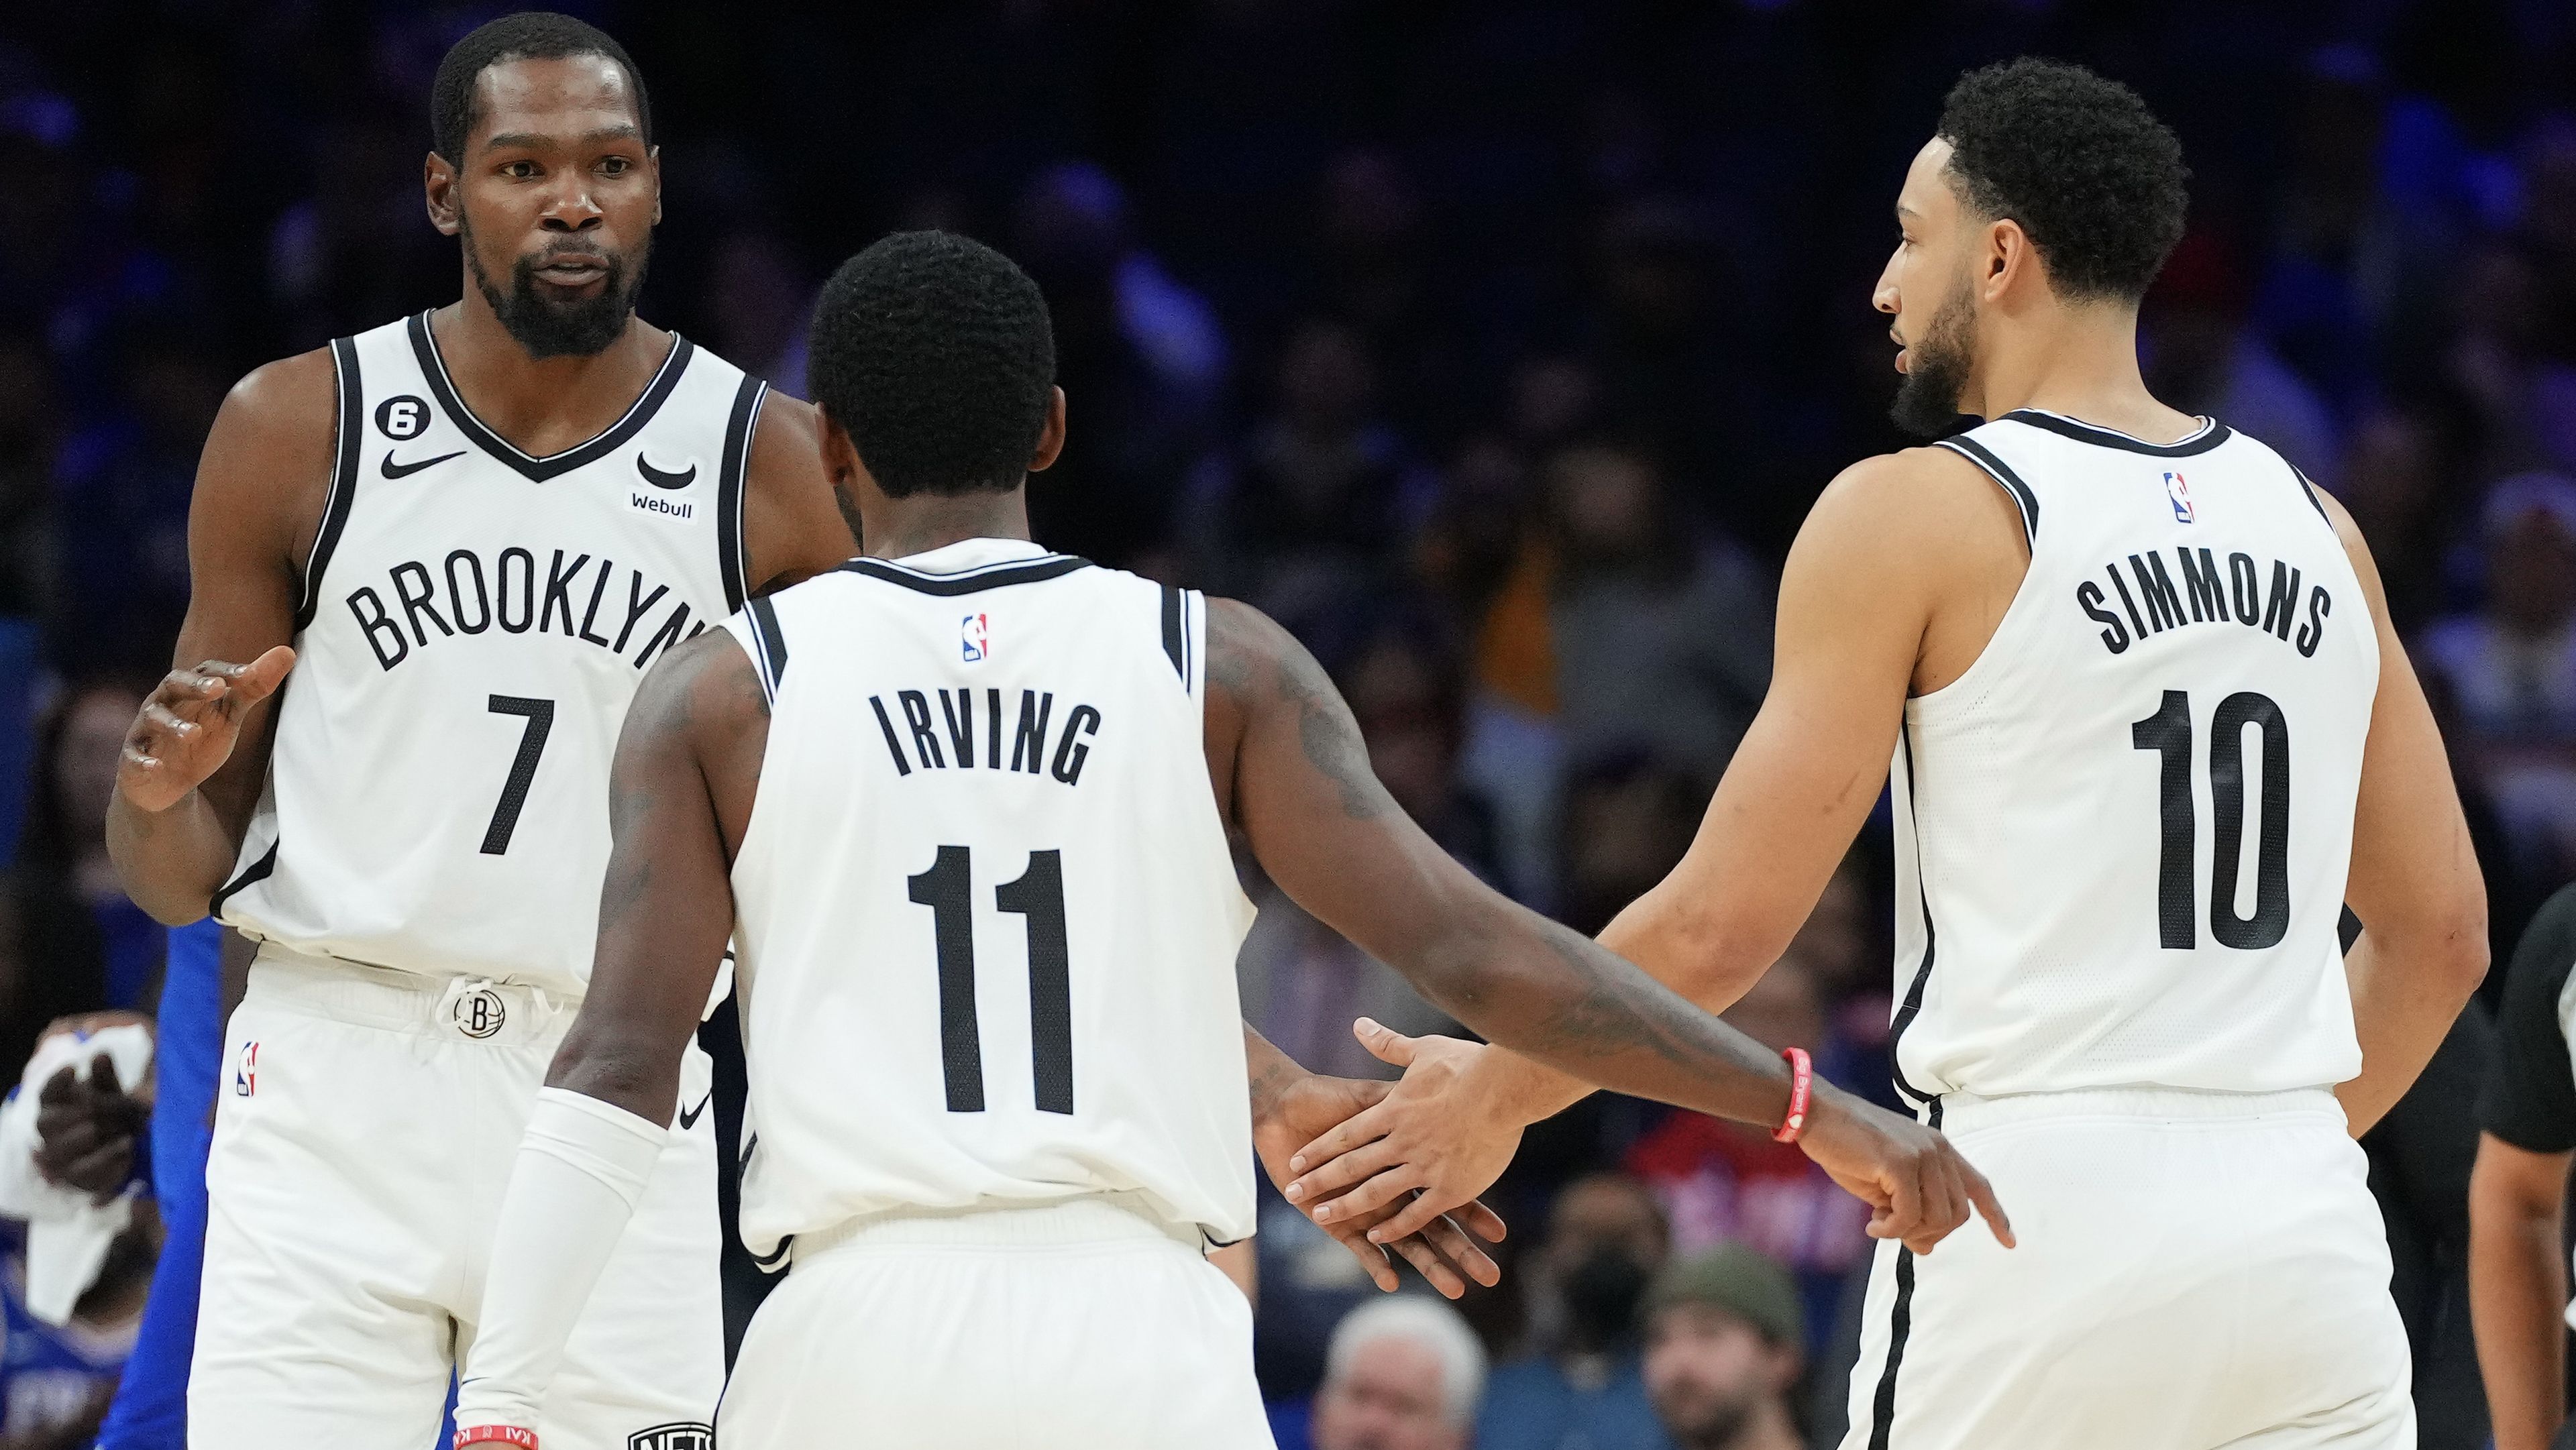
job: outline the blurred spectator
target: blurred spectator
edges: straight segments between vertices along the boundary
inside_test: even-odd
[[[1579,930],[1596,934],[1625,906],[1662,881],[1687,851],[1707,802],[1708,790],[1698,779],[1635,750],[1608,753],[1580,767],[1568,783],[1564,819],[1562,919]]]
[[[1776,1143],[1766,1130],[1686,1111],[1672,1112],[1629,1151],[1626,1166],[1658,1190],[1670,1215],[1675,1252],[1688,1255],[1725,1243],[1740,1243],[1793,1272],[1807,1321],[1817,1327],[1820,1343],[1800,1347],[1820,1351],[1845,1279],[1870,1256],[1866,1206],[1836,1185],[1797,1145]],[[1794,1045],[1808,1048],[1821,1062],[1850,1055],[1834,1045],[1823,999],[1811,971],[1793,953],[1769,969],[1724,1016],[1733,1025],[1774,1050]]]
[[[2528,473],[2497,486],[2482,516],[2487,600],[2480,612],[2438,622],[2424,635],[2424,658],[2448,677],[2480,771],[2525,858],[2545,872],[2576,858],[2576,628],[2576,483],[2556,475]]]
[[[1577,1179],[1563,1189],[1551,1211],[1547,1241],[1520,1266],[1530,1276],[1534,1313],[1532,1352],[1495,1368],[1478,1421],[1476,1443],[1480,1450],[1661,1450],[1669,1444],[1647,1400],[1638,1351],[1638,1315],[1645,1288],[1666,1257],[1668,1241],[1663,1211],[1646,1186],[1624,1175],[1599,1174]]]
[[[1411,1294],[1368,1302],[1345,1316],[1332,1332],[1325,1379],[1313,1402],[1308,1442],[1314,1450],[1466,1450],[1486,1376],[1485,1352],[1458,1313],[1437,1299]],[[1282,1436],[1280,1450],[1295,1450],[1288,1436]]]
[[[64,974],[64,987],[80,979],[85,958],[96,961],[101,975],[80,985],[96,998],[60,1006],[56,1014],[108,1006],[148,1009],[158,988],[166,933],[126,896],[107,853],[104,822],[126,733],[143,701],[146,681],[112,674],[81,679],[65,689],[41,743],[45,774],[29,820],[24,852],[26,884],[38,895],[29,904],[47,956],[29,965],[41,975]],[[73,941],[96,944],[88,952],[63,950]]]
[[[2392,623],[2408,637],[2432,618],[2441,603],[2443,545],[2460,501],[2445,495],[2438,440],[2430,422],[2414,412],[2383,408],[2366,415],[2352,433],[2338,468],[2325,480],[2346,505],[2369,546],[2384,588]]]
[[[0,1313],[5,1313],[6,1345],[0,1356],[0,1450],[79,1450],[90,1445],[135,1344],[161,1238],[161,1223],[147,1195],[135,1199],[135,1223],[114,1241],[93,1285],[79,1299],[69,1322],[55,1327],[34,1319],[25,1306],[26,1268],[21,1245],[13,1244],[0,1262]]]
[[[1569,748],[1578,758],[1609,747],[1644,742],[1665,758],[1713,781],[1721,773],[1757,710],[1768,685],[1771,661],[1771,583],[1762,570],[1735,548],[1695,545],[1685,520],[1678,518],[1657,469],[1640,453],[1586,446],[1558,455],[1546,474],[1547,513],[1553,529],[1556,569],[1549,616],[1556,667],[1560,723]]]
[[[1255,426],[1239,457],[1209,462],[1194,485],[1195,540],[1210,587],[1242,597],[1289,621],[1325,609],[1394,570],[1410,533],[1431,504],[1436,482],[1416,464],[1405,442],[1376,415],[1377,367],[1363,336],[1338,321],[1310,320],[1294,328],[1280,354],[1271,409]]]
[[[1213,443],[1215,413],[1229,364],[1219,321],[1204,299],[1177,280],[1131,233],[1125,192],[1104,168],[1076,161],[1045,170],[1031,180],[1019,201],[1013,229],[1013,255],[1043,287],[1052,313],[1060,381],[1074,403],[1064,454],[1053,468],[1036,478],[1030,501],[1037,536],[1066,551],[1118,564],[1162,540],[1184,470]]]
[[[1652,1407],[1679,1450],[1804,1450],[1791,1400],[1805,1360],[1801,1308],[1787,1274],[1776,1264],[1743,1245],[1728,1244],[1665,1267],[1647,1295],[1643,1376]]]
[[[2260,334],[2246,325],[2243,280],[2223,243],[2206,231],[2187,236],[2166,262],[2147,303],[2146,381],[2160,399],[2185,412],[2214,416],[2268,444],[2311,478],[2330,479],[2338,448],[2333,417],[2317,391],[2279,358]]]
[[[159,331],[133,340],[128,350],[119,406],[69,439],[61,453],[56,488],[60,535],[58,646],[75,664],[87,666],[156,665],[166,659],[188,598],[187,515],[199,451],[231,381],[195,337]]]

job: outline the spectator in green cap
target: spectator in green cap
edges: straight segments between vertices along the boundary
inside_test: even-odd
[[[1680,1450],[1803,1450],[1790,1398],[1803,1369],[1802,1311],[1796,1287],[1787,1270],[1747,1246],[1731,1242],[1665,1268],[1647,1292],[1643,1376],[1652,1408]]]

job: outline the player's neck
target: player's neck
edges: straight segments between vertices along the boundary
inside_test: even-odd
[[[878,494],[862,503],[861,511],[866,553],[871,557],[891,559],[907,557],[975,538],[1031,539],[1024,486],[1007,492],[981,491],[957,495],[921,494],[895,500]]]
[[[621,336],[597,354],[535,358],[512,336],[484,300],[470,288],[461,302],[433,313],[430,332],[460,401],[486,426],[525,452],[541,458],[580,445],[609,428],[632,406],[674,345],[668,335],[630,315]]]
[[[1962,398],[1963,410],[1989,420],[2025,408],[2055,412],[2157,443],[2175,442],[2192,433],[2198,420],[2158,401],[2147,389],[2138,362],[2135,309],[2106,306],[2051,308],[2039,315],[2004,319],[1980,343],[1977,365]]]

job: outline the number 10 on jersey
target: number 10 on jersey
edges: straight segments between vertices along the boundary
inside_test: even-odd
[[[2241,691],[2224,698],[2211,715],[2208,772],[2215,823],[2209,914],[2210,935],[2222,946],[2248,951],[2272,947],[2284,939],[2289,924],[2288,851],[2290,796],[2290,744],[2287,724],[2276,702],[2261,694]],[[2195,870],[2194,726],[2189,694],[2167,689],[2157,712],[2132,724],[2133,748],[2161,754],[2158,913],[2160,944],[2164,949],[2191,950],[2198,946]],[[2245,731],[2260,727],[2261,783],[2253,913],[2238,916],[2237,903],[2248,801],[2245,773]]]
[[[1060,851],[1032,851],[1023,875],[994,889],[997,910],[1026,917],[1035,1106],[1040,1110],[1068,1115],[1074,1110],[1069,957]],[[908,879],[911,901],[933,910],[943,1068],[948,1112],[978,1112],[986,1110],[976,994],[971,851],[967,847],[942,845],[931,868]]]

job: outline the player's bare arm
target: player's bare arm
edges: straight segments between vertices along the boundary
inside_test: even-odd
[[[1767,1126],[1782,1121],[1790,1078],[1780,1060],[1600,945],[1500,897],[1442,851],[1395,805],[1371,773],[1358,727],[1319,665],[1286,632],[1247,605],[1211,600],[1209,615],[1209,750],[1219,801],[1267,872],[1299,905],[1408,977],[1427,997],[1481,1033],[1568,1077]],[[1821,1085],[1804,1140],[1811,1154],[1876,1207],[1878,1230],[1930,1245],[1978,1211],[2005,1234],[2003,1215],[1982,1178],[1933,1131]],[[1385,1236],[1467,1200],[1463,1195],[1436,1209],[1416,1205],[1372,1233]],[[1876,788],[1852,783],[1863,811]],[[1311,1188],[1297,1196],[1309,1204],[1331,1195]],[[1391,1196],[1353,1211],[1384,1209]]]
[[[2380,670],[2363,756],[2346,901],[2364,929],[2344,959],[2363,1064],[2361,1074],[2335,1088],[2356,1137],[2376,1123],[2414,1083],[2485,974],[2489,957],[2484,886],[2438,728],[2386,608],[2383,587],[2366,543],[2342,505],[2320,495],[2365,592],[2379,644]]]
[[[1778,958],[1810,911],[1884,786],[1907,695],[1941,688],[1973,664],[2018,587],[2028,559],[2020,522],[2002,492],[1964,461],[1942,450],[1920,449],[1863,461],[1842,473],[1820,497],[1785,563],[1777,618],[1774,680],[1682,863],[1605,928],[1600,941],[1710,1012],[1728,1008]],[[1395,1094],[1302,1152],[1295,1195],[1302,1202],[1348,1189],[1351,1208],[1366,1211],[1422,1193],[1389,1227],[1397,1230],[1454,1194],[1482,1192],[1507,1164],[1525,1126],[1567,1108],[1592,1086],[1522,1054],[1437,1038],[1403,1039],[1371,1023],[1361,1036],[1380,1056],[1411,1067]],[[1824,1162],[1832,1140],[1810,1148]]]
[[[837,566],[859,552],[855,521],[845,521],[822,460],[819,413],[812,404],[772,390],[762,400],[746,475],[743,528],[750,588],[755,595],[781,588]]]
[[[257,368],[234,387],[219,411],[201,455],[188,525],[192,599],[174,653],[175,667],[145,702],[126,741],[107,821],[108,846],[129,895],[156,919],[174,926],[199,919],[230,872],[266,773],[271,697],[289,670],[301,569],[318,530],[332,467],[335,374],[329,351],[318,350]]]
[[[2571,1152],[2533,1152],[2483,1132],[2469,1186],[2471,1315],[2497,1450],[2546,1450],[2566,1414],[2564,1310],[2569,1298],[2567,1257],[2562,1250],[2564,1206]]]

